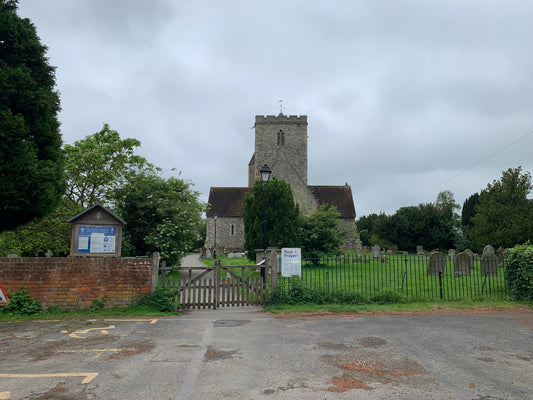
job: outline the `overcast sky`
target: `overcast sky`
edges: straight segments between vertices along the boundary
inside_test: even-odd
[[[190,180],[206,202],[210,186],[247,186],[247,165],[254,151],[254,115],[279,114],[279,100],[283,100],[284,114],[308,116],[309,185],[351,185],[358,217],[382,211],[390,215],[400,207],[435,201],[438,192],[451,189],[458,204],[500,176],[503,170],[521,165],[527,171],[533,170],[533,2],[520,0],[364,1],[266,1],[19,0],[19,15],[31,19],[56,71],[57,86],[61,96],[62,111],[59,116],[64,143],[71,143],[100,130],[106,122],[124,138],[133,137],[143,142],[139,153],[166,171],[176,168],[184,179]]]

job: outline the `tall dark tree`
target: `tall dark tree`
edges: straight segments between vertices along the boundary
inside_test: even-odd
[[[297,241],[299,221],[299,209],[294,201],[290,185],[282,180],[272,178],[267,185],[267,245],[274,247],[291,247],[297,245]],[[246,196],[243,219],[245,231],[245,249],[251,259],[255,259],[255,249],[259,249],[263,248],[264,210],[264,187],[261,180],[256,180],[253,189],[252,195]]]
[[[57,115],[60,109],[59,97],[55,87],[54,68],[49,65],[46,56],[46,47],[41,44],[35,28],[29,20],[20,18],[17,14],[17,0],[0,0],[0,203],[0,231],[11,229],[31,220],[45,215],[52,211],[59,201],[64,189],[61,144]]]
[[[460,248],[467,248],[471,247],[472,240],[472,236],[471,232],[473,225],[473,218],[476,212],[476,208],[479,202],[480,193],[475,193],[464,201],[461,214],[462,241]]]
[[[533,240],[533,201],[527,198],[533,188],[532,178],[530,172],[522,172],[521,166],[503,171],[501,178],[488,184],[486,189],[481,192],[475,214],[472,219],[473,225],[471,232],[472,238],[472,247],[477,250],[481,250],[485,245],[490,244],[495,247],[501,246],[507,248]]]

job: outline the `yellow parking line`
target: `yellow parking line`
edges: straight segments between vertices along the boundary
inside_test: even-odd
[[[0,378],[41,378],[64,377],[84,377],[81,383],[86,384],[90,383],[99,373],[52,373],[50,374],[0,374]]]
[[[122,322],[120,321],[129,322],[146,322],[150,321],[150,324],[154,324],[159,321],[157,320],[159,319],[105,319],[105,321],[114,322]]]
[[[82,349],[80,350],[59,350],[58,352],[63,353],[67,353],[86,352],[119,352],[123,350],[121,349]]]

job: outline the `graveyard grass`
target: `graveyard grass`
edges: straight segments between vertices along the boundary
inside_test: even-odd
[[[336,256],[306,257],[302,261],[302,276],[298,278],[282,278],[278,280],[278,290],[283,294],[291,291],[295,285],[327,295],[358,295],[362,297],[374,298],[380,294],[395,293],[407,300],[414,301],[452,300],[486,298],[507,300],[508,290],[505,267],[499,266],[495,275],[482,274],[480,260],[472,260],[473,265],[468,275],[455,274],[454,261],[447,259],[442,263],[443,271],[441,277],[437,274],[428,274],[429,257],[414,255],[383,255],[376,259],[368,255],[359,257],[347,254]]]

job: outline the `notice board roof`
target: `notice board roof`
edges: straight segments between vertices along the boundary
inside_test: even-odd
[[[96,211],[96,212],[100,211],[106,214],[119,222],[123,225],[126,225],[126,222],[116,215],[100,204],[98,203],[93,206],[88,208],[70,219],[66,222],[72,223],[75,222],[80,219],[89,214]]]

